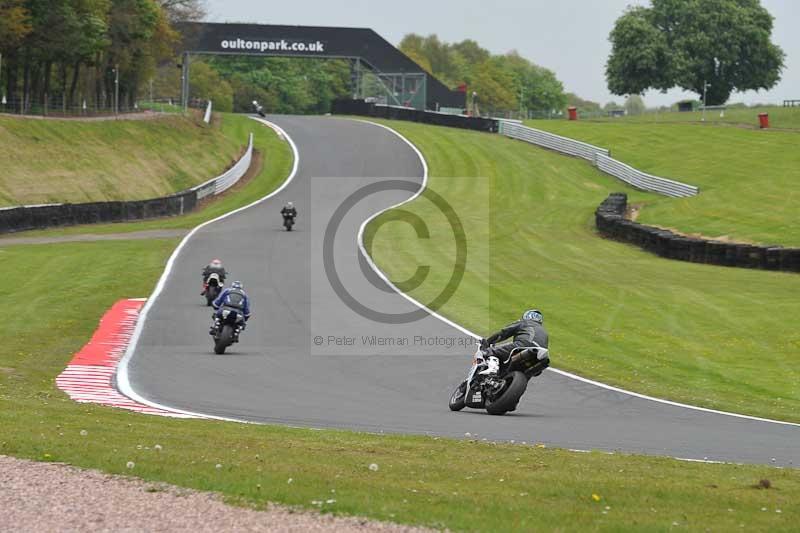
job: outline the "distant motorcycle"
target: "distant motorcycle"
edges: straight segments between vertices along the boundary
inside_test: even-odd
[[[213,301],[218,297],[222,290],[223,285],[221,281],[219,273],[211,273],[204,283],[204,295],[206,299],[206,305],[211,306]]]
[[[259,105],[257,101],[253,101],[252,103],[255,111],[257,114],[263,118],[266,118],[266,115],[263,110],[263,106]]]
[[[226,349],[231,345],[239,342],[239,336],[245,325],[245,320],[243,314],[233,309],[223,309],[219,317],[215,318],[213,339],[214,341],[214,350],[216,354],[224,354]]]
[[[283,224],[287,232],[288,231],[292,231],[293,226],[295,222],[293,216],[289,216],[285,215],[283,217]]]
[[[456,389],[451,396],[449,406],[452,411],[459,411],[466,407],[485,410],[491,415],[501,415],[515,410],[520,399],[526,391],[530,378],[541,374],[549,365],[548,349],[537,346],[514,349],[507,361],[502,362],[500,372],[496,375],[484,375],[479,373],[488,368],[480,344],[473,358],[473,364],[466,378]]]

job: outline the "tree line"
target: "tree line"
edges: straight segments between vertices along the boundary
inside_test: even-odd
[[[535,64],[514,51],[503,54],[493,54],[473,40],[468,39],[457,43],[447,43],[440,40],[436,35],[422,36],[412,33],[402,39],[399,48],[422,68],[452,88],[465,83],[468,96],[476,93],[481,112],[501,113],[508,111],[544,111],[561,110],[567,103],[563,85],[550,70]]]
[[[75,107],[86,101],[91,107],[110,107],[118,92],[120,107],[132,106],[141,86],[151,78],[160,62],[171,61],[175,56],[179,35],[173,28],[173,23],[184,20],[198,20],[204,16],[202,0],[0,0],[0,51],[2,55],[1,90],[9,101],[26,109],[57,103],[65,107]]]
[[[256,101],[271,113],[292,114],[319,114],[329,112],[334,99],[352,97],[351,70],[349,60],[331,60],[304,58],[238,56],[214,56],[201,58],[195,56],[190,59],[189,92],[191,100],[212,101],[215,110],[222,112],[253,112],[252,101]],[[180,94],[181,71],[169,63],[158,68],[152,86],[153,94],[159,97],[175,97]]]

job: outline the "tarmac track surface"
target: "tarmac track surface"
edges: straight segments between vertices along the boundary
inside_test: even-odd
[[[352,193],[366,185],[400,177],[422,184],[423,166],[415,151],[393,132],[372,124],[338,118],[270,116],[297,143],[300,163],[294,180],[274,198],[200,229],[185,245],[148,315],[128,367],[131,387],[146,401],[186,411],[241,420],[322,428],[342,428],[374,432],[395,432],[461,437],[468,433],[477,438],[539,442],[572,449],[595,449],[699,459],[794,466],[800,464],[800,427],[710,413],[656,402],[603,388],[549,371],[533,380],[516,412],[497,418],[478,411],[449,412],[448,397],[468,369],[472,349],[419,348],[399,353],[397,348],[373,348],[369,355],[344,348],[313,345],[313,337],[385,333],[388,328],[351,310],[331,289],[320,254],[323,232],[335,208]],[[359,264],[356,235],[361,224],[372,215],[413,195],[406,190],[373,194],[356,204],[343,219],[333,248],[337,272],[351,295],[366,305],[388,312],[410,312],[418,308],[401,296],[368,280]],[[210,314],[199,295],[201,267],[214,257],[221,257],[234,278],[243,281],[253,301],[253,316],[241,340],[222,356],[214,355],[208,329]],[[463,339],[464,334],[431,315],[411,323],[389,326],[392,336],[446,336]],[[295,232],[283,232],[278,211],[290,199],[300,211]]]

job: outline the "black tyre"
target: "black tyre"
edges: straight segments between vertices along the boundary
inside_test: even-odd
[[[462,382],[456,389],[451,396],[449,403],[449,408],[453,411],[458,411],[462,410],[465,406],[466,394],[466,382]]]
[[[215,342],[215,348],[214,350],[216,354],[223,354],[228,346],[232,344],[233,336],[233,328],[229,325],[225,325],[217,340]]]
[[[516,371],[505,377],[506,385],[498,397],[486,399],[486,410],[489,414],[496,415],[502,415],[511,410],[515,409],[521,397],[526,390],[528,381],[525,375],[522,372]]]
[[[216,298],[207,291],[205,296],[206,298],[206,305],[207,307],[212,305],[212,303],[214,300]]]

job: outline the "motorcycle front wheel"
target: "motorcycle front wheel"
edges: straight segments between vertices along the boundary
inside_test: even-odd
[[[487,397],[485,409],[488,413],[494,415],[502,415],[509,411],[514,409],[527,388],[528,380],[522,372],[516,371],[511,373],[504,378],[505,384],[503,389],[499,391],[499,395],[492,397]]]
[[[449,408],[453,411],[458,411],[462,410],[465,406],[466,394],[466,382],[462,382],[452,394],[449,403]]]
[[[229,325],[225,325],[222,330],[215,342],[215,346],[214,350],[216,354],[223,354],[228,346],[232,344],[233,336],[233,328]]]

